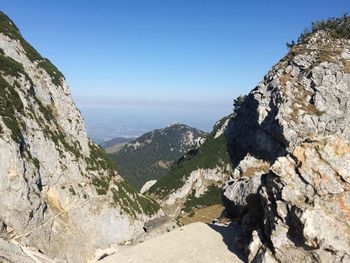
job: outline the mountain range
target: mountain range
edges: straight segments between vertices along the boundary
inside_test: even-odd
[[[229,177],[232,172],[226,139],[223,133],[234,115],[230,115],[222,119],[216,123],[211,133],[202,138],[199,144],[194,148],[189,151],[175,162],[170,168],[169,172],[150,187],[146,194],[157,200],[167,212],[169,214],[178,215],[183,208],[186,212],[190,212],[195,205],[212,205],[217,203],[221,203],[219,196],[219,188]]]
[[[264,77],[250,93],[235,100],[233,112],[216,123],[210,135],[181,123],[151,132],[125,144],[110,158],[102,148],[92,142],[87,136],[83,120],[73,101],[64,76],[49,60],[41,56],[22,36],[12,20],[0,12],[0,254],[0,261],[6,263],[21,262],[28,263],[67,262],[80,263],[90,261],[110,262],[127,261],[140,262],[189,261],[203,261],[227,262],[233,258],[235,262],[350,262],[350,17],[346,15],[314,23],[302,33],[297,41],[288,43],[289,52]],[[179,227],[178,218],[198,205],[209,206],[221,202],[225,207],[227,223],[194,224],[161,236],[148,243],[147,239]],[[140,188],[146,181],[157,180],[140,194],[128,181]]]
[[[178,159],[191,149],[196,146],[205,134],[203,131],[196,129],[184,124],[174,124],[162,129],[158,129],[147,133],[125,144],[114,153],[110,154],[111,158],[115,161],[120,170],[121,174],[127,179],[136,187],[140,189],[147,181],[153,180],[157,180],[167,173],[173,162]]]

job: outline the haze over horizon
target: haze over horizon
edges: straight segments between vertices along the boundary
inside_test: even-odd
[[[82,112],[85,119],[89,135],[97,142],[119,136],[136,136],[155,128],[160,128],[174,122],[183,122],[208,132],[217,120],[231,112],[233,98],[241,94],[246,94],[261,80],[268,69],[278,61],[287,51],[285,43],[298,38],[300,32],[313,21],[335,16],[339,16],[350,10],[348,1],[334,0],[330,6],[329,1],[296,1],[292,3],[281,1],[202,1],[196,0],[182,1],[110,1],[97,2],[89,1],[62,1],[50,2],[16,0],[2,3],[1,7],[17,24],[25,38],[42,54],[51,60],[63,73],[68,81],[74,100]]]

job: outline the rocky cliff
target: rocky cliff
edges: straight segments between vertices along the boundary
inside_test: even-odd
[[[25,41],[12,21],[4,14],[0,12],[0,186],[0,234],[2,238],[20,242],[21,244],[33,246],[61,261],[76,262],[84,262],[96,249],[128,239],[143,226],[144,221],[161,214],[158,205],[148,198],[138,194],[120,177],[113,163],[108,159],[103,150],[94,144],[88,139],[80,113],[72,101],[68,86],[60,71]]]
[[[235,243],[247,252],[249,262],[350,262],[350,256],[350,92],[350,41],[331,30],[313,30],[302,38],[297,45],[292,45],[289,53],[271,69],[262,82],[251,92],[238,110],[235,120],[231,122],[225,132],[229,146],[231,159],[235,169],[233,175],[223,189],[224,204],[233,217],[237,217],[241,226],[241,234]]]

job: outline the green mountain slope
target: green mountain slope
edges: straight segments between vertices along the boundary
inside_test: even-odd
[[[110,155],[117,164],[124,178],[126,178],[134,185],[140,189],[146,181],[162,178],[167,172],[172,163],[179,158],[196,145],[196,141],[201,137],[206,135],[204,132],[183,124],[175,124],[166,128],[157,130],[147,133],[123,146],[121,150],[116,153]]]
[[[204,205],[210,205],[220,203],[218,196],[218,186],[231,174],[230,163],[230,159],[227,148],[227,145],[224,133],[226,125],[233,118],[233,114],[223,118],[217,122],[210,134],[206,136],[203,144],[198,147],[193,149],[188,152],[175,163],[171,167],[167,174],[159,179],[148,191],[147,194],[158,199],[163,206],[167,206],[167,200],[174,199],[178,203],[176,208],[169,210],[176,210],[183,205],[186,211],[188,211],[197,204]],[[196,191],[201,187],[205,189],[203,193],[195,195]],[[187,188],[184,186],[192,183],[191,187]],[[176,193],[185,187],[186,190]],[[194,183],[201,182],[196,186]]]

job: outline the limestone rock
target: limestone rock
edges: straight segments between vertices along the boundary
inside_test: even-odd
[[[0,259],[2,263],[55,263],[57,262],[53,260],[44,255],[38,251],[32,248],[23,246],[16,242],[12,241],[5,240],[0,238]]]
[[[146,182],[142,187],[140,191],[141,195],[142,194],[148,191],[152,185],[153,185],[158,181],[156,180],[150,180]]]
[[[165,198],[160,200],[162,207],[167,213],[169,215],[175,216],[179,214],[189,195],[194,192],[195,197],[199,197],[203,195],[207,192],[209,187],[214,184],[220,184],[229,177],[227,171],[231,168],[229,167],[223,168],[219,166],[213,169],[198,169],[191,172],[189,177],[186,178],[183,186],[165,197]]]
[[[282,262],[348,262],[350,253],[350,165],[350,73],[348,69],[350,40],[335,39],[325,32],[318,32],[309,37],[307,42],[294,47],[288,55],[272,68],[261,83],[250,93],[237,111],[235,120],[229,123],[225,133],[234,167],[234,173],[223,189],[223,196],[226,208],[235,216],[239,216],[242,230],[239,240],[248,254],[251,262],[271,262],[275,260]],[[257,211],[261,214],[260,220],[253,220]],[[256,197],[251,203],[251,196]]]
[[[1,87],[0,108],[0,209],[1,235],[25,245],[35,246],[43,252],[56,257],[63,262],[84,262],[96,249],[131,238],[134,233],[142,229],[144,222],[162,213],[156,204],[147,198],[136,193],[120,176],[103,151],[88,139],[82,117],[72,100],[68,86],[62,74],[50,61],[40,56],[23,38],[11,20],[0,12],[0,83]]]
[[[157,181],[146,193],[157,200],[168,215],[174,216],[178,216],[186,205],[186,202],[192,198],[191,206],[195,205],[196,199],[203,198],[205,199],[207,194],[213,189],[219,193],[219,188],[223,183],[229,179],[232,173],[232,169],[226,144],[224,132],[234,116],[230,115],[223,118],[215,124],[212,132],[198,142],[197,146],[189,151],[173,165],[168,173]]]
[[[255,176],[251,178],[246,177],[242,177],[238,179],[234,179],[226,183],[226,184],[223,188],[223,192],[222,196],[224,205],[228,211],[233,217],[237,217],[242,215],[243,211],[246,207],[250,207],[259,202],[259,198],[258,191],[260,187],[261,183],[261,179],[259,176]]]

